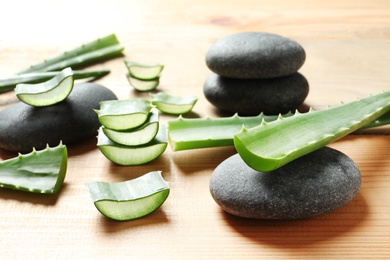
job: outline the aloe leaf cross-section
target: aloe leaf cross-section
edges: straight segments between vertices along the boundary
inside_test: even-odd
[[[44,82],[35,84],[31,84],[25,83],[16,85],[15,92],[18,99],[27,104],[33,106],[41,107],[42,106],[48,106],[53,105],[60,102],[64,100],[68,97],[72,90],[74,85],[73,73],[72,69],[68,67],[61,71],[54,77]]]
[[[91,182],[86,184],[94,204],[98,211],[108,218],[119,221],[125,221],[140,218],[150,214],[160,207],[166,200],[170,192],[170,188],[168,183],[163,178],[160,171],[153,171],[136,178],[128,181],[111,183],[112,182]]]

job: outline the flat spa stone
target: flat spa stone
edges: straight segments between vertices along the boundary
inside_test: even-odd
[[[73,90],[66,100],[60,103],[51,106],[43,107],[34,107],[21,102],[12,105],[0,111],[0,148],[11,151],[26,153],[31,151],[33,147],[38,150],[45,148],[47,144],[52,147],[58,145],[61,140],[65,144],[82,140],[97,135],[97,131],[100,126],[97,115],[92,109],[100,109],[100,101],[118,99],[113,92],[107,88],[98,84],[92,83],[83,83],[81,84],[75,84]]]
[[[210,192],[215,201],[228,213],[245,218],[260,219],[301,219],[321,215],[336,209],[346,204],[354,198],[361,186],[361,177],[359,169],[349,157],[338,151],[327,147],[323,147],[296,160],[272,172],[266,173],[258,172],[247,166],[238,154],[232,156],[220,164],[211,175],[210,184]]]
[[[237,113],[241,115],[257,115],[263,112],[268,115],[272,115],[294,111],[304,102],[309,92],[309,85],[307,80],[302,74],[298,73],[283,77],[270,79],[236,79],[224,77],[211,73],[204,82],[203,90],[206,98],[209,102],[219,109],[233,113]]]
[[[298,71],[304,63],[306,58],[305,52],[302,46],[297,42],[288,38],[279,35],[261,32],[243,32],[227,36],[217,41],[211,46],[206,54],[206,63],[211,71],[222,76],[236,78],[271,78],[285,76],[289,75]]]

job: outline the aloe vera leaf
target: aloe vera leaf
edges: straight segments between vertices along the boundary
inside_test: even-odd
[[[150,95],[152,96],[152,104],[154,105],[161,111],[168,114],[174,114],[178,115],[183,114],[190,112],[193,108],[198,99],[197,98],[192,96],[182,97],[174,96],[161,92],[158,93]]]
[[[364,129],[376,127],[382,126],[390,124],[390,112],[388,112],[383,115],[379,117],[375,120],[363,126],[362,129]]]
[[[297,158],[322,147],[360,128],[368,123],[373,121],[390,110],[390,91],[389,91],[335,107],[320,111],[312,111],[302,114],[298,113],[291,117],[285,118],[281,117],[277,120],[269,123],[264,122],[260,125],[249,129],[243,128],[242,131],[234,136],[234,144],[238,152],[242,158],[249,166],[258,171],[268,172],[280,167]]]
[[[250,128],[259,125],[264,120],[268,122],[276,120],[279,116],[267,116],[263,114],[256,116],[241,117],[236,114],[230,117],[212,118],[193,118],[187,119],[180,116],[176,119],[168,121],[168,140],[173,151],[201,148],[225,146],[233,146],[234,144],[233,137],[234,139],[234,134],[239,133],[244,126]],[[293,114],[289,113],[284,116],[290,116]]]
[[[162,71],[164,67],[164,65],[157,63],[143,63],[131,61],[126,61],[125,59],[124,63],[128,70],[130,76],[140,80],[152,80],[158,78]]]
[[[100,109],[95,111],[98,116],[99,122],[107,128],[120,131],[132,129],[138,127],[144,123],[147,119],[152,108],[152,106],[150,102],[144,99],[139,98],[139,99],[114,100],[104,101],[100,102]]]
[[[119,144],[130,146],[135,146],[145,144],[151,141],[156,135],[158,131],[159,127],[159,113],[157,109],[153,109],[150,114],[146,122],[139,127],[138,128],[125,131],[118,131],[107,128],[102,125],[102,130],[107,137],[113,141]]]
[[[58,192],[62,186],[65,178],[67,167],[67,147],[61,143],[58,146],[51,148],[47,146],[45,149],[37,151],[35,149],[30,153],[24,155],[20,154],[16,157],[0,162],[0,187],[8,188],[16,190],[26,191],[36,193],[48,193],[53,194]]]
[[[40,63],[33,65],[18,73],[21,74],[34,72],[41,71],[50,71],[61,70],[67,67],[71,67],[74,69],[77,67],[84,66],[91,63],[103,60],[117,56],[121,54],[124,48],[119,42],[115,34],[111,34],[104,37],[97,39],[65,52],[52,58],[46,60]]]
[[[167,137],[166,128],[160,124],[159,130],[155,138],[149,143],[137,146],[127,146],[116,143],[109,139],[100,128],[98,135],[98,140],[97,145],[100,150],[106,158],[115,163],[119,165],[127,166],[136,165],[140,165],[145,164],[154,160],[160,156],[166,149],[167,145]]]
[[[134,89],[138,90],[139,91],[150,91],[156,89],[159,84],[159,77],[153,79],[147,80],[141,80],[131,76],[130,74],[126,74],[127,78],[130,85],[134,87]]]
[[[49,106],[60,102],[66,99],[72,90],[74,83],[73,77],[73,73],[71,68],[66,68],[60,72],[54,77],[45,82],[41,83],[33,84],[18,84],[15,89],[16,95],[20,101],[30,105],[39,107],[42,106]]]
[[[17,84],[28,83],[32,84],[35,83],[40,83],[48,80],[56,76],[60,71],[51,71],[49,72],[35,72],[17,75],[12,76],[10,77],[0,78],[0,93],[12,90],[16,87]],[[106,75],[111,71],[107,70],[85,71],[77,70],[73,70],[73,78],[74,80],[91,78],[95,80],[102,77]]]
[[[88,189],[95,206],[101,214],[113,220],[122,221],[131,220],[143,217],[153,212],[161,206],[166,200],[170,192],[170,188],[168,183],[163,178],[160,171],[152,171],[137,178],[123,182],[110,183],[108,182],[95,182],[85,183]]]

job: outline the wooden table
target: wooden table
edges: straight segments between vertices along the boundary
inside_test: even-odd
[[[234,147],[216,148],[175,152],[168,148],[162,156],[150,164],[134,167],[119,167],[108,161],[96,147],[96,138],[68,146],[69,154],[67,177],[60,193],[54,196],[39,195],[4,189],[0,189],[0,257],[7,259],[107,258],[146,259],[276,259],[340,259],[344,258],[381,259],[390,258],[390,135],[351,135],[330,145],[351,157],[361,170],[363,181],[360,193],[347,205],[326,215],[304,220],[272,221],[242,219],[224,213],[213,200],[208,189],[209,177],[215,167],[235,151]],[[209,72],[205,64],[205,53],[214,41],[226,35],[244,31],[266,31],[286,36],[299,42],[306,49],[307,59],[300,72],[305,75],[310,83],[310,92],[305,104],[320,109],[389,89],[390,39],[390,1],[356,0],[315,1],[295,0],[186,1],[174,0],[50,1],[37,0],[33,1],[9,1],[2,6],[0,46],[0,75],[6,76],[37,62],[80,44],[114,32],[125,47],[125,59],[143,62],[159,62],[165,64],[159,90],[176,95],[194,95],[200,98],[193,111],[199,116],[223,116],[203,96],[203,83]],[[171,187],[171,194],[161,208],[145,218],[126,222],[109,221],[97,211],[84,184],[90,181],[121,181],[134,178],[153,170],[161,170]],[[123,60],[119,58],[95,65],[96,69],[110,69],[111,73],[97,82],[112,89],[120,99],[149,96],[134,91],[127,82]],[[14,92],[1,95],[2,106],[14,101]],[[1,151],[2,160],[12,155],[7,152]],[[160,118],[164,122],[175,117],[165,115]]]

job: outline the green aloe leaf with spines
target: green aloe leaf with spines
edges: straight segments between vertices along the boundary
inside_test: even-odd
[[[152,106],[150,102],[144,99],[138,98],[140,99],[113,100],[105,101],[100,102],[100,109],[93,110],[97,113],[99,121],[102,125],[110,129],[121,131],[122,130],[127,130],[132,129],[138,127],[144,123],[147,119],[152,108]]]
[[[187,113],[192,111],[193,108],[197,101],[197,97],[191,96],[184,96],[186,97],[179,96],[175,96],[167,94],[163,92],[160,92],[155,94],[151,94],[152,100],[152,104],[154,105],[161,111],[168,114],[173,114],[178,115]]]
[[[40,63],[33,65],[28,68],[18,73],[21,74],[42,71],[58,71],[71,66],[74,70],[77,67],[85,66],[85,65],[103,60],[120,55],[124,49],[118,40],[115,34],[111,34],[106,36],[92,41],[65,52],[52,58],[47,59]]]
[[[300,157],[324,146],[376,120],[390,111],[390,91],[379,94],[334,107],[319,111],[312,110],[304,114],[296,113],[293,117],[283,118],[281,115],[278,120],[268,123],[264,122],[260,125],[249,129],[244,128],[241,132],[235,135],[234,140],[234,144],[238,152],[244,161],[251,167],[256,170],[264,172],[268,172],[278,168]]]
[[[128,81],[132,87],[133,86],[135,90],[142,91],[150,91],[156,89],[159,84],[160,80],[159,82],[160,78],[159,77],[151,79],[146,80],[142,80],[134,77],[129,74],[129,73],[125,76],[127,76]]]
[[[65,178],[67,167],[67,147],[61,143],[58,146],[51,148],[47,146],[45,149],[37,151],[35,149],[30,153],[24,155],[20,154],[16,157],[0,162],[0,187],[36,193],[46,193],[53,194],[58,192],[62,186]]]
[[[161,174],[161,171],[152,171],[137,178],[122,182],[116,182],[112,183],[108,182],[91,182],[86,184],[94,204],[98,211],[108,218],[119,221],[126,221],[140,218],[150,214],[160,207],[168,197],[170,190],[169,184],[164,180]]]
[[[119,144],[131,146],[136,146],[148,143],[155,137],[158,131],[159,127],[159,113],[157,109],[153,109],[145,123],[140,126],[136,128],[125,131],[118,131],[107,128],[102,125],[102,130],[107,137],[111,140]]]
[[[48,80],[56,76],[60,71],[51,71],[49,72],[34,72],[16,75],[10,77],[0,78],[0,93],[12,90],[16,87],[17,84],[27,83],[34,84],[43,82]],[[90,79],[95,80],[102,77],[106,75],[111,71],[107,70],[89,70],[91,71],[83,70],[73,70],[73,80],[86,79]]]
[[[128,166],[140,165],[148,163],[156,159],[165,151],[168,144],[167,139],[166,127],[160,124],[159,130],[156,136],[153,140],[148,143],[141,145],[135,146],[131,146],[123,145],[116,143],[107,137],[104,133],[101,128],[99,129],[97,146],[106,158],[115,163],[119,165]]]
[[[41,83],[33,84],[18,84],[15,89],[16,96],[23,102],[30,105],[39,107],[44,106],[48,106],[53,105],[62,101],[66,99],[72,90],[74,85],[73,72],[71,68],[66,68],[60,72],[54,77],[45,82]]]
[[[240,117],[236,113],[234,116],[217,118],[184,118],[180,116],[176,119],[168,121],[168,137],[170,145],[173,151],[201,148],[225,146],[234,146],[234,135],[240,132],[243,127],[250,128],[259,125],[264,120],[268,122],[276,120],[279,116],[269,116],[262,114],[255,116]],[[290,116],[293,114],[289,113],[284,116]]]

